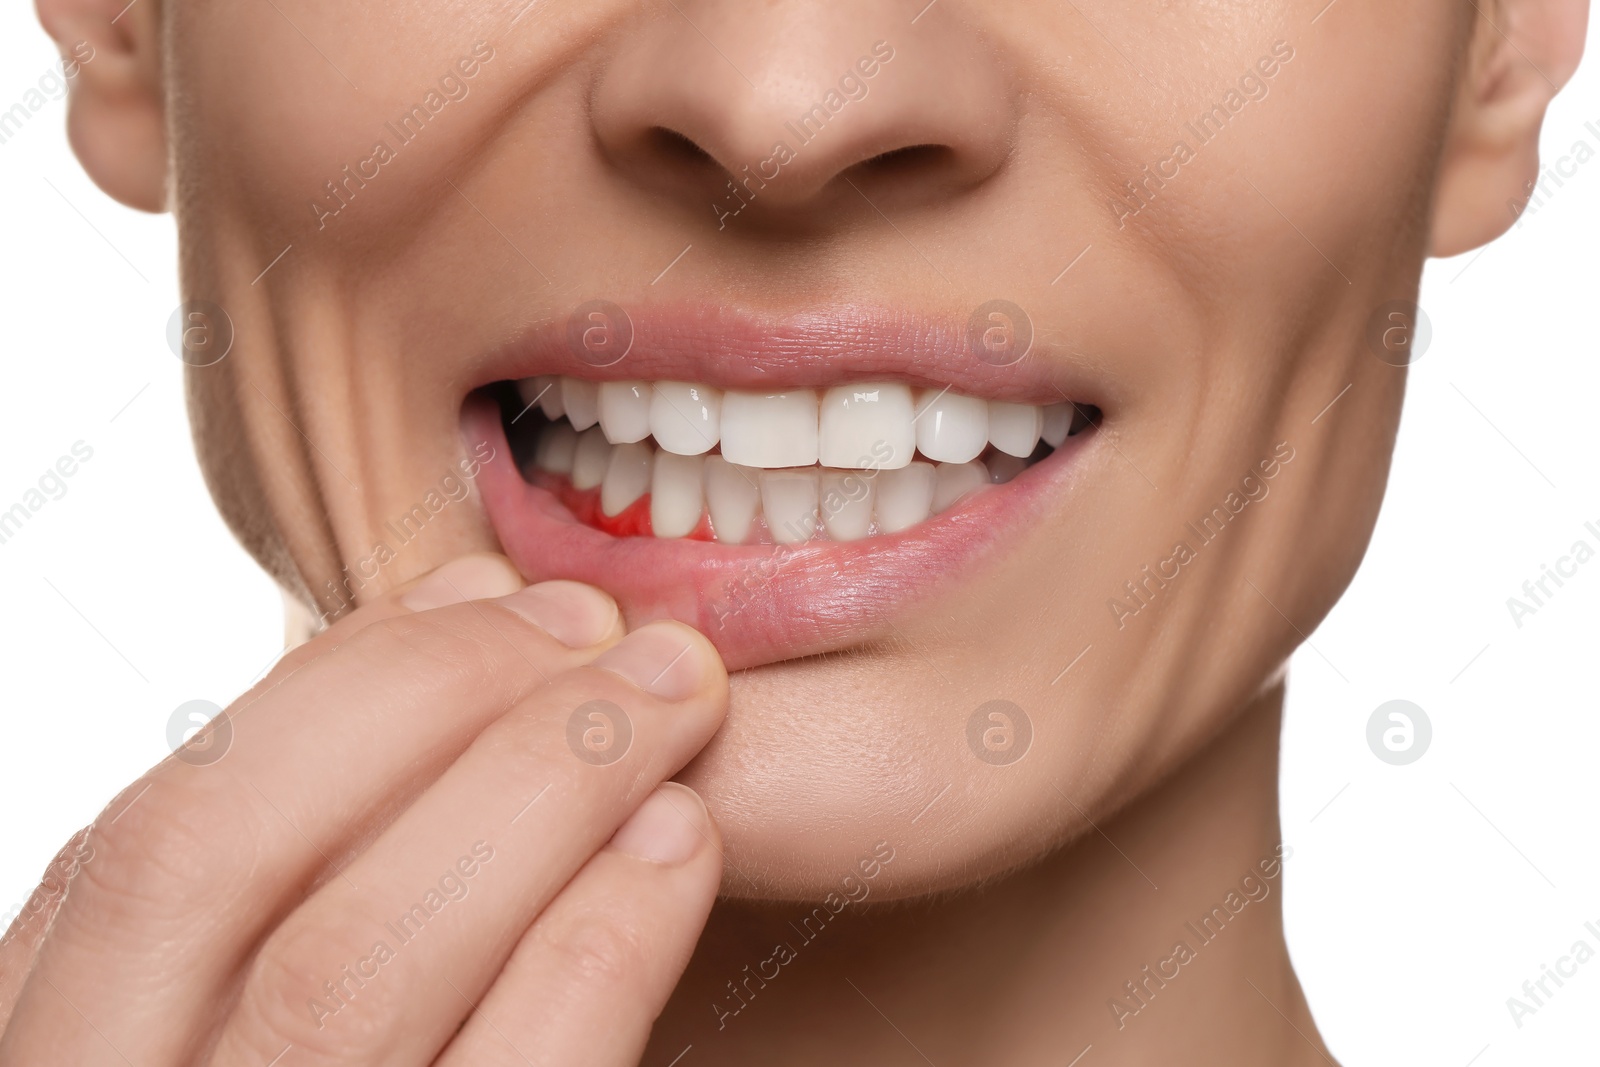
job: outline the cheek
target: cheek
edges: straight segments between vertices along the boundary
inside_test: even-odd
[[[258,231],[268,224],[285,243],[320,233],[311,203],[329,195],[328,183],[346,182],[345,168],[370,176],[381,143],[396,159],[383,164],[383,180],[359,191],[374,229],[395,221],[395,213],[438,202],[450,189],[444,177],[459,171],[464,147],[485,135],[496,116],[494,99],[527,87],[528,77],[547,65],[561,36],[559,19],[546,25],[547,35],[518,38],[513,52],[500,11],[461,12],[446,4],[411,5],[403,18],[388,18],[383,34],[372,32],[370,10],[358,5],[324,5],[302,0],[280,0],[277,5],[182,4],[176,12],[171,59],[175,83],[206,87],[206,92],[179,94],[173,102],[180,175],[206,179],[206,196],[247,214]],[[459,73],[464,60],[478,65],[471,79]],[[442,83],[452,78],[458,83],[453,101]],[[595,4],[580,13],[587,19],[602,17]]]
[[[208,87],[205,93],[185,94],[175,101],[181,179],[187,173],[212,180],[225,176],[227,185],[208,185],[208,196],[237,198],[281,228],[290,228],[290,205],[300,209],[359,151],[364,156],[383,119],[376,102],[393,96],[393,87],[371,82],[359,92],[349,78],[378,73],[363,58],[363,34],[342,34],[337,9],[312,7],[290,0],[281,15],[268,6],[258,10],[236,5],[199,5],[179,15],[175,29],[174,78],[182,84]],[[344,41],[338,60],[326,59],[295,29],[290,19],[314,41]],[[396,43],[398,54],[406,55],[404,35]]]

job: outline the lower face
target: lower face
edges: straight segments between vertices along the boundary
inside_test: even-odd
[[[631,624],[674,617],[706,631],[736,671],[728,724],[681,777],[707,797],[727,840],[731,895],[819,896],[879,840],[897,848],[881,892],[904,896],[968,883],[1041,854],[1140,792],[1222,729],[1330,607],[1353,573],[1375,521],[1398,417],[1404,372],[1376,359],[1363,338],[1374,308],[1414,295],[1425,241],[1427,198],[1465,17],[1444,2],[1394,9],[1277,2],[1171,13],[1087,0],[1076,5],[943,2],[915,20],[897,6],[683,3],[681,13],[621,5],[416,6],[377,39],[353,9],[287,0],[280,6],[175,4],[168,15],[171,78],[211,89],[173,102],[185,293],[226,308],[237,335],[228,358],[190,374],[202,459],[224,513],[268,569],[327,615],[471,550],[505,551],[531,580],[579,578],[614,594]],[[792,163],[764,153],[745,184],[654,126],[734,135],[743,121],[790,145]],[[824,134],[802,143],[784,123],[875,55],[875,73],[856,75]],[[908,151],[847,159],[857,133]],[[437,89],[420,134],[394,121]]]

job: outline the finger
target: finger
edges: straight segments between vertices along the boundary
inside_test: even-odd
[[[439,1060],[438,1067],[525,1067],[530,1062],[636,1067],[653,1025],[686,967],[713,904],[722,872],[719,836],[702,800],[689,788],[670,781],[657,789],[561,892],[524,935],[493,985]]]
[[[513,563],[505,556],[495,553],[473,553],[456,558],[430,572],[386,592],[352,611],[340,616],[308,641],[286,653],[275,666],[273,673],[281,677],[332,649],[371,624],[401,615],[477,600],[489,599],[514,593],[526,584]]]
[[[588,666],[569,671],[494,724],[336,880],[326,884],[271,935],[250,970],[239,1007],[225,1028],[216,1063],[255,1067],[292,1045],[298,1064],[427,1064],[456,1031],[467,1011],[452,987],[474,1001],[481,997],[532,920],[657,785],[684,766],[715,732],[725,708],[727,677],[708,639],[680,624],[662,622],[637,630]],[[575,716],[579,733],[596,713],[627,742],[597,756],[568,740]],[[468,893],[462,892],[468,862],[478,860]]]
[[[334,877],[353,852],[434,778],[488,725],[550,678],[589,659],[621,633],[616,606],[606,595],[573,582],[535,585],[499,600],[458,604],[374,622],[288,676],[229,720],[233,741],[212,764],[167,760],[98,821],[89,838],[96,852],[64,902],[0,1045],[0,1053],[44,1047],[85,1057],[72,1062],[168,1062],[184,1056],[216,1011],[217,991],[228,986],[265,932],[322,878]],[[561,629],[597,643],[573,649],[550,635]]]
[[[37,953],[38,948],[50,926],[71,882],[83,864],[92,858],[92,848],[87,842],[88,832],[87,827],[74,835],[52,860],[38,885],[0,938],[0,1032],[4,1031],[23,984]]]

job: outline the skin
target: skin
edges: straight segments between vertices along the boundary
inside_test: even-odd
[[[949,576],[878,631],[822,655],[737,671],[725,722],[715,664],[672,739],[646,702],[509,619],[453,603],[406,614],[399,590],[454,556],[498,548],[478,501],[452,508],[361,592],[362,606],[295,654],[239,705],[272,727],[240,738],[228,778],[168,760],[134,821],[100,819],[49,936],[38,918],[6,947],[0,1063],[117,1061],[109,1041],[139,1063],[204,1051],[220,1063],[266,1062],[289,1042],[304,1062],[516,1062],[537,1044],[549,1062],[633,1062],[661,1005],[647,1062],[667,1062],[692,1043],[696,1062],[1026,1063],[1092,1046],[1096,1062],[1323,1063],[1323,1049],[1283,945],[1276,784],[1283,663],[1349,584],[1377,517],[1400,410],[1405,371],[1375,357],[1363,335],[1381,304],[1414,297],[1424,257],[1462,253],[1500,234],[1535,168],[1543,109],[1577,64],[1588,6],[1582,0],[1224,5],[1189,11],[945,0],[919,16],[891,3],[636,4],[414,5],[400,15],[287,0],[275,5],[40,0],[41,19],[65,52],[84,39],[97,51],[73,81],[70,139],[93,178],[124,204],[176,214],[186,295],[225,306],[237,332],[229,357],[189,375],[197,447],[218,505],[256,557],[317,616],[336,606],[316,594],[462,458],[461,404],[496,345],[600,292],[626,306],[706,297],[772,315],[860,302],[964,316],[998,292],[1029,310],[1047,359],[1107,383],[1104,420],[1065,493],[974,573]],[[330,917],[375,893],[386,911],[460,851],[442,796],[469,812],[504,804],[510,752],[483,740],[601,693],[638,711],[631,775],[576,777],[558,848],[529,838],[474,927],[398,960],[383,997],[354,1001],[331,1037],[262,1014],[350,956]],[[776,130],[879,39],[897,52],[873,89],[724,232],[710,210],[726,171],[767,157]],[[481,40],[493,48],[465,99],[332,219],[307,206],[392,117]],[[705,848],[676,865],[623,862],[601,846],[655,784],[673,775],[706,799]],[[1255,469],[1276,458],[1269,490],[1136,615],[1106,606]],[[1122,987],[1252,871],[1271,889],[1130,1018],[1113,1008]],[[1132,215],[1115,198],[1274,47],[1281,62],[1255,98]],[[437,696],[390,717],[394,763],[331,746],[311,771],[289,765],[327,717],[374,715],[363,681]],[[891,906],[852,905],[731,1018],[727,989],[848,877]],[[1000,769],[972,758],[964,734],[971,710],[998,697],[1027,708],[1036,731],[1026,759]],[[363,890],[354,890],[262,813],[242,782],[269,775],[322,851]],[[210,919],[180,939],[192,972],[151,994],[152,946],[174,936],[175,900],[194,901]],[[355,634],[394,630],[464,642],[428,661]],[[579,773],[549,732],[519,782]],[[312,716],[283,696],[311,672],[326,682]],[[591,921],[577,949],[561,949],[562,902]],[[199,819],[239,800],[262,821],[219,828]],[[372,780],[320,800],[326,777],[360,767]],[[477,1015],[438,981],[459,973],[485,1005]],[[260,843],[248,857],[195,833],[198,826]],[[599,1018],[617,1029],[606,1049],[576,1045]],[[663,147],[653,126],[674,128],[702,154]],[[402,740],[431,758],[402,772]],[[587,857],[586,873],[538,910]],[[270,876],[238,886],[244,863]]]

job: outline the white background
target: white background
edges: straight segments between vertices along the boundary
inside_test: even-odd
[[[1518,629],[1505,603],[1581,538],[1600,550],[1600,480],[1595,473],[1600,377],[1594,308],[1600,299],[1600,159],[1593,159],[1507,237],[1477,255],[1429,264],[1421,301],[1433,323],[1433,346],[1413,369],[1390,492],[1368,558],[1352,589],[1293,663],[1282,789],[1289,937],[1313,1007],[1335,1054],[1347,1065],[1521,1065],[1593,1062],[1600,997],[1600,958],[1592,961],[1517,1029],[1505,1001],[1581,938],[1600,951],[1600,865],[1594,816],[1600,749],[1600,558],[1588,564]],[[226,705],[276,658],[281,634],[279,595],[221,525],[198,474],[183,410],[180,368],[164,338],[177,295],[172,221],[124,210],[95,190],[72,160],[63,136],[64,103],[52,102],[0,150],[0,202],[6,205],[0,263],[7,370],[0,396],[0,512],[12,504],[81,439],[94,455],[17,537],[0,547],[4,688],[0,753],[0,914],[23,901],[57,847],[127,782],[164,755],[168,715],[197,697]],[[27,4],[0,7],[0,111],[17,101],[55,59]],[[1591,33],[1590,60],[1552,108],[1543,136],[1547,163],[1583,139],[1600,152],[1600,52]],[[1383,764],[1366,747],[1366,721],[1378,704],[1401,697],[1420,704],[1433,722],[1432,748],[1409,767]]]

